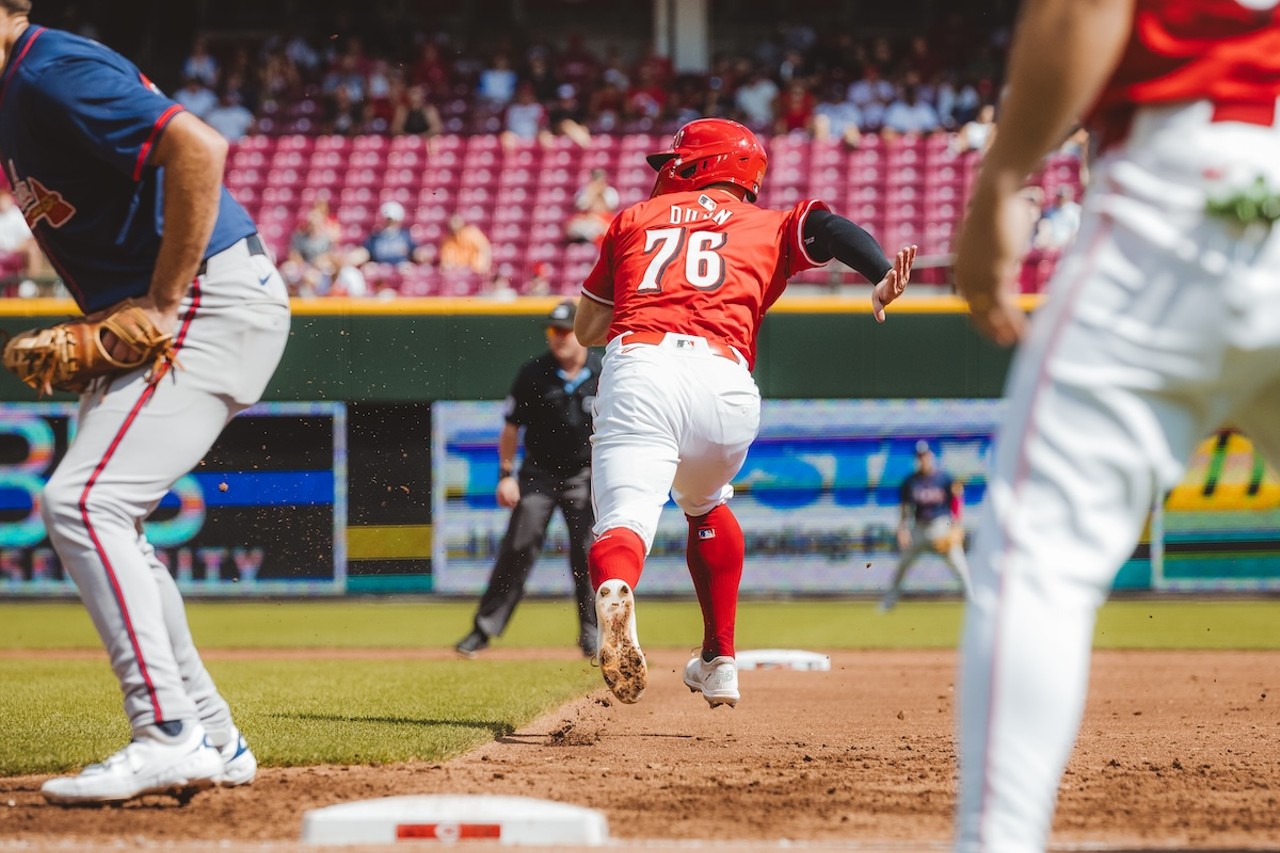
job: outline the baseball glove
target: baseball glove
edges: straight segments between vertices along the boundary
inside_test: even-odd
[[[111,308],[46,328],[23,331],[5,342],[2,357],[4,366],[42,396],[56,390],[80,393],[99,377],[126,373],[150,364],[150,381],[158,381],[171,366],[178,366],[172,336],[161,331],[144,311],[129,299]],[[103,339],[108,331],[115,337],[114,356],[108,351]]]
[[[965,534],[963,526],[959,524],[953,524],[945,535],[932,540],[931,544],[935,552],[942,554],[947,554],[957,545],[963,546]]]

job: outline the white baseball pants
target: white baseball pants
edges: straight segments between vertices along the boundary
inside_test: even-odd
[[[1123,561],[1132,553],[1153,500],[1177,482],[1196,443],[1225,422],[1240,426],[1274,463],[1280,460],[1280,229],[1248,228],[1205,214],[1206,200],[1262,176],[1272,188],[1280,188],[1280,132],[1272,128],[1209,121],[1210,104],[1140,111],[1128,141],[1098,162],[1084,208],[1084,224],[1012,366],[1006,393],[1010,403],[997,440],[995,466],[970,553],[973,588],[963,632],[959,716],[961,771],[956,850],[966,853],[1037,853],[1045,847],[1061,774],[1072,748],[1084,706],[1095,617]]]
[[[732,479],[741,468],[760,423],[760,394],[744,360],[732,360],[712,352],[703,338],[668,333],[660,345],[625,344],[625,335],[612,340],[607,347],[594,406],[594,433],[592,439],[593,500],[596,514],[595,535],[620,526],[633,530],[651,549],[661,512],[670,494],[686,515],[703,515],[733,497]]]
[[[206,273],[197,278],[183,303],[175,336],[181,366],[150,386],[143,369],[93,386],[81,397],[77,435],[44,490],[41,508],[50,539],[81,597],[106,648],[124,695],[125,710],[135,731],[151,723],[201,718],[215,744],[224,741],[231,725],[226,703],[219,695],[194,646],[177,586],[146,541],[141,525],[177,479],[195,467],[233,416],[259,399],[281,358],[290,327],[289,304],[283,281],[268,256],[250,254],[244,240],[208,260]]]

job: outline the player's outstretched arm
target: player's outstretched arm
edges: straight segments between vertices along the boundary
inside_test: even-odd
[[[900,250],[895,257],[893,268],[873,287],[871,298],[874,316],[877,322],[884,322],[885,318],[884,308],[903,293],[909,281],[911,271],[917,251],[917,246],[913,244]]]

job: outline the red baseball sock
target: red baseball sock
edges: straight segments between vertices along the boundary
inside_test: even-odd
[[[704,516],[697,518],[686,515],[689,527],[686,555],[691,578],[702,613],[704,625],[704,636],[702,640],[702,652],[715,648],[713,627],[715,620],[711,605],[710,580],[711,573],[698,546],[698,531]]]
[[[605,531],[591,546],[588,553],[589,571],[593,589],[598,589],[603,582],[613,579],[621,579],[634,590],[642,572],[646,548],[643,541],[638,534],[627,528],[617,527]]]
[[[704,627],[703,656],[735,655],[734,641],[738,592],[744,564],[745,544],[740,524],[727,505],[722,504],[701,517],[688,517],[689,531],[687,554],[691,574],[703,613]]]

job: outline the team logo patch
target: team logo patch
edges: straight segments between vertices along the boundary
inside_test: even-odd
[[[29,227],[33,228],[43,219],[53,228],[59,228],[72,218],[76,212],[76,208],[64,199],[60,192],[48,189],[37,178],[31,177],[13,182],[15,201],[21,209]]]

